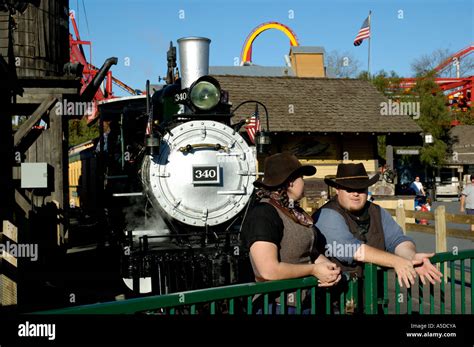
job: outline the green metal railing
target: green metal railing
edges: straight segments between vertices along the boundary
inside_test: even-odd
[[[365,264],[365,306],[364,313],[369,314],[383,313],[388,314],[401,314],[403,307],[408,315],[417,312],[421,314],[458,314],[467,314],[466,301],[470,301],[470,313],[474,315],[474,292],[473,288],[474,266],[474,250],[460,251],[456,254],[451,252],[439,253],[430,259],[431,263],[438,265],[443,277],[441,283],[434,285],[428,282],[424,285],[420,279],[416,285],[402,291],[392,270],[381,268],[373,264]],[[394,310],[389,309],[389,288],[394,288],[394,298],[393,296]],[[470,287],[470,299],[466,293],[466,287]],[[391,285],[389,278],[391,272],[393,276],[393,285]],[[383,293],[381,298],[377,291],[382,288]],[[466,266],[467,261],[469,265],[469,272]],[[447,294],[448,288],[450,293],[449,299]],[[445,309],[449,302],[449,310]],[[382,277],[381,283],[377,280]],[[414,305],[416,300],[419,305]]]
[[[38,312],[35,314],[134,314],[138,313],[175,315],[176,314],[193,314],[206,313],[212,315],[219,313],[233,314],[254,314],[258,312],[253,299],[255,295],[259,294],[263,296],[262,314],[269,314],[270,297],[278,297],[281,303],[278,307],[279,314],[286,314],[289,305],[287,299],[289,293],[295,296],[294,308],[297,314],[301,314],[303,310],[302,290],[307,290],[310,295],[310,313],[315,315],[318,310],[327,314],[331,313],[331,306],[317,308],[317,296],[325,298],[325,302],[331,302],[330,291],[325,288],[318,287],[317,279],[313,277],[307,277],[298,279],[242,284],[184,292],[158,296],[144,297],[119,301],[71,307],[60,309]],[[345,313],[345,299],[351,304],[357,300],[356,295],[357,280],[350,280],[346,291],[339,294],[342,300],[340,308],[341,312]]]
[[[435,295],[435,286],[429,283],[424,286],[420,280],[418,285],[406,290],[406,299],[392,270],[381,268],[373,264],[366,264],[364,270],[364,280],[350,279],[339,292],[325,288],[318,287],[316,278],[308,277],[298,279],[242,284],[155,296],[145,297],[38,312],[35,314],[135,314],[140,313],[166,315],[191,314],[230,314],[256,314],[258,309],[255,305],[254,296],[260,294],[263,298],[263,303],[260,308],[263,314],[270,314],[270,305],[277,296],[280,300],[278,314],[287,314],[289,305],[287,299],[289,294],[295,295],[294,308],[296,314],[301,314],[305,308],[312,314],[350,314],[358,309],[366,314],[401,314],[404,307],[407,314],[411,314],[417,309],[420,314],[425,314],[424,305],[429,303],[429,314],[436,313],[436,304],[440,305],[437,313],[446,314],[446,298],[445,277],[450,283],[450,314],[459,313],[456,308],[456,302],[460,307],[460,313],[466,314],[466,286],[470,286],[470,313],[474,315],[474,294],[472,280],[474,273],[474,249],[457,253],[440,253],[431,258],[432,264],[439,264],[444,280],[437,285],[439,294]],[[303,306],[303,290],[310,295],[309,305]],[[425,300],[424,292],[428,289],[429,301]],[[466,270],[465,262],[470,262],[470,271]],[[456,295],[458,288],[460,295],[459,302]],[[459,271],[456,271],[456,262],[459,262]],[[416,298],[412,296],[418,287]],[[418,308],[413,305],[417,299]],[[449,265],[449,272],[446,268],[445,264]],[[399,300],[401,295],[405,300]],[[363,311],[359,304],[363,304]],[[390,302],[394,307],[390,309]],[[468,273],[469,279],[465,279]]]

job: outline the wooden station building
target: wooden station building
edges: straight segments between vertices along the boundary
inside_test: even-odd
[[[230,100],[236,105],[245,100],[257,100],[265,104],[268,110],[270,129],[266,129],[265,111],[260,107],[259,112],[262,129],[271,131],[272,152],[289,151],[293,153],[304,163],[317,166],[317,173],[308,180],[308,198],[315,198],[319,196],[320,191],[328,189],[322,180],[327,176],[335,175],[338,163],[363,163],[369,174],[375,174],[378,169],[377,139],[379,135],[387,135],[386,145],[417,146],[421,141],[421,129],[409,116],[381,116],[380,103],[388,100],[370,83],[362,80],[308,77],[269,77],[222,75],[217,77],[223,88],[228,91]],[[255,110],[255,105],[245,105],[239,110],[239,114],[251,115]]]

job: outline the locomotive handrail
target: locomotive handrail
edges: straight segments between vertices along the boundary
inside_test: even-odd
[[[214,149],[218,151],[223,150],[227,152],[229,151],[229,147],[219,144],[200,143],[198,144],[192,144],[194,145],[189,144],[185,146],[179,148],[178,150],[183,153],[187,153],[197,148],[209,148]]]

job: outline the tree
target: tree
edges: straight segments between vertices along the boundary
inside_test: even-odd
[[[333,50],[327,55],[326,60],[327,71],[329,76],[339,78],[353,78],[358,74],[359,68],[361,64],[350,52],[346,51],[341,53],[337,50]]]
[[[368,71],[363,71],[358,75],[358,79],[369,81],[374,85],[379,92],[383,93],[386,97],[396,99],[393,101],[406,101],[407,97],[404,93],[404,91],[399,87],[400,83],[400,79],[396,72],[394,71],[387,72],[383,70],[381,70],[374,75],[370,77]],[[379,157],[386,159],[386,135],[379,135],[377,138],[377,143],[378,153]]]
[[[87,120],[84,118],[80,120],[73,120],[69,121],[69,146],[74,146],[87,141],[97,138],[99,135],[99,131],[97,123],[91,126],[87,126]]]
[[[421,150],[420,155],[420,159],[423,164],[434,166],[438,166],[444,163],[449,147],[450,140],[448,133],[451,126],[451,116],[446,104],[446,98],[434,80],[435,76],[435,72],[431,72],[422,77],[419,77],[412,93],[417,96],[420,103],[420,118],[416,120],[419,126],[423,129],[424,133],[430,133],[433,137],[434,142],[431,144],[425,144]]]
[[[24,116],[16,116],[12,117],[12,128],[14,131],[18,130],[21,126],[21,125],[27,121],[28,117]]]
[[[381,70],[374,75],[369,79],[368,73],[364,71],[359,74],[360,79],[368,80],[382,93],[387,97],[397,102],[420,102],[420,117],[415,120],[422,129],[425,134],[431,134],[434,140],[433,144],[428,144],[424,145],[420,152],[420,161],[424,164],[430,166],[436,166],[440,165],[444,162],[450,143],[448,133],[450,127],[451,115],[446,105],[446,97],[434,81],[435,75],[433,71],[418,78],[415,87],[409,90],[400,89],[400,79],[395,71],[388,72]],[[383,159],[385,156],[385,136],[379,136],[378,141],[378,153]]]
[[[425,75],[447,59],[455,53],[447,49],[442,49],[440,48],[428,54],[423,55],[417,59],[411,64],[411,68],[415,76],[421,76]],[[474,56],[465,56],[459,60],[460,76],[465,76],[474,74]],[[453,61],[453,64],[452,64],[438,74],[438,77],[456,77],[456,68]]]
[[[400,79],[396,72],[392,71],[389,73],[384,70],[380,70],[379,72],[372,76],[370,80],[375,87],[376,87],[378,91],[382,93],[389,98],[394,96],[399,98],[403,92],[399,87],[400,83]],[[365,78],[365,75],[361,76]]]
[[[358,74],[356,78],[362,80],[366,81],[370,81],[370,76],[368,72],[369,71],[363,70],[365,71],[362,71]]]

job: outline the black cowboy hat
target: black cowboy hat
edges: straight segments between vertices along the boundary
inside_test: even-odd
[[[330,186],[337,188],[354,189],[365,189],[377,182],[379,179],[379,174],[376,174],[370,179],[362,163],[357,164],[339,164],[337,170],[336,178],[334,179],[325,178],[325,183]]]
[[[296,157],[292,153],[284,152],[267,157],[265,161],[264,177],[259,179],[253,183],[255,187],[270,189],[278,187],[282,185],[291,177],[296,177],[300,175],[310,176],[316,174],[316,169],[314,166],[302,165]]]

